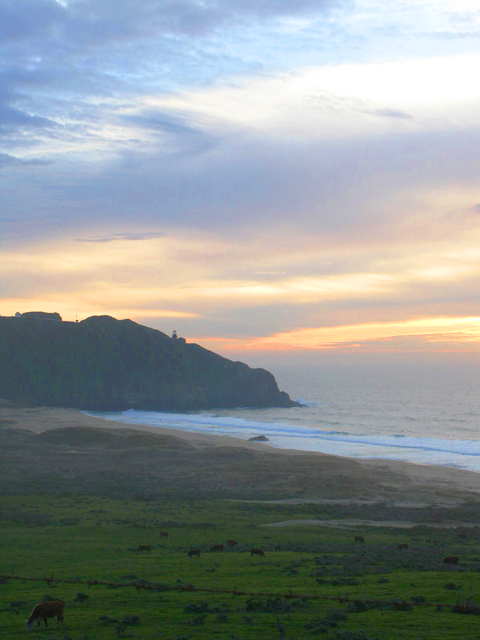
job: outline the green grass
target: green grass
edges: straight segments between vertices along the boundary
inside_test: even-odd
[[[52,584],[12,580],[0,585],[0,638],[6,640],[26,637],[71,640],[130,638],[173,640],[180,638],[238,640],[279,638],[276,613],[289,639],[316,638],[351,640],[376,637],[382,640],[453,638],[479,638],[480,616],[451,613],[451,607],[458,600],[480,601],[480,538],[476,532],[465,543],[448,529],[434,530],[421,526],[408,530],[385,528],[336,529],[316,526],[264,527],[260,525],[296,518],[335,518],[331,505],[323,509],[318,505],[275,505],[232,502],[183,501],[147,502],[113,500],[97,497],[19,496],[3,498],[0,504],[0,573],[39,577],[94,579],[116,582],[128,581],[130,575],[149,582],[177,585],[191,584],[198,588],[234,589],[257,592],[314,594],[369,599],[420,599],[445,605],[442,609],[417,607],[405,612],[386,607],[357,612],[350,605],[324,601],[277,600],[268,602],[266,597],[171,591],[160,592],[99,586]],[[28,633],[24,623],[33,607],[47,596],[66,601],[64,628],[54,628],[54,621]],[[226,538],[239,539],[240,547],[222,554],[207,553],[211,544],[225,542]],[[442,567],[443,556],[460,554],[460,567]],[[250,557],[249,546],[258,546],[266,552],[266,558]],[[139,544],[152,544],[152,555],[134,553]],[[125,616],[138,616],[139,625],[118,625]],[[191,546],[203,550],[200,559],[185,556]],[[331,609],[344,611],[347,619],[332,620]],[[354,534],[364,535],[366,545],[353,545]],[[398,552],[395,545],[408,541],[410,549]],[[75,599],[79,592],[89,596],[83,603]],[[169,530],[170,539],[160,538],[160,530]],[[425,544],[427,538],[438,540],[438,545]],[[274,553],[273,549],[278,543],[282,550]]]

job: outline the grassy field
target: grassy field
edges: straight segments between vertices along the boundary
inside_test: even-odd
[[[233,589],[260,592],[340,596],[362,599],[399,600],[398,606],[370,606],[364,603],[274,598],[192,592],[140,590],[99,586],[52,584],[11,580],[0,585],[0,637],[5,640],[27,637],[72,640],[131,638],[174,640],[219,638],[227,640],[282,639],[276,620],[284,627],[286,639],[318,638],[342,640],[392,639],[480,638],[480,616],[452,612],[454,604],[480,600],[480,528],[469,529],[468,540],[460,540],[455,530],[418,525],[411,529],[384,527],[337,528],[325,526],[266,527],[261,525],[294,519],[332,519],[358,516],[354,509],[327,505],[286,505],[217,501],[123,501],[97,497],[17,496],[0,500],[0,574],[123,582],[134,580],[173,586],[192,585],[197,588]],[[24,622],[34,605],[46,599],[63,599],[66,603],[64,628],[54,628],[54,621],[28,633]],[[224,543],[228,537],[238,539],[239,546],[223,553],[209,553],[211,544]],[[442,603],[442,607],[406,607],[401,601]],[[459,567],[441,565],[444,555],[460,555]],[[151,544],[152,554],[136,554],[135,549],[142,544]],[[250,557],[250,546],[261,547],[266,557]],[[201,548],[201,558],[186,558],[190,547]],[[365,536],[365,545],[353,543],[354,534]],[[409,550],[397,551],[398,543],[409,543]],[[160,537],[161,529],[170,532],[169,540]],[[441,523],[442,511],[433,516]],[[471,505],[465,505],[464,511],[472,511]],[[367,507],[364,516],[373,517]]]

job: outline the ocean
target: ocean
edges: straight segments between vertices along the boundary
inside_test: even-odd
[[[258,409],[244,408],[182,413],[169,413],[131,410],[118,413],[88,413],[109,420],[246,439],[264,434],[272,447],[319,452],[355,458],[370,458],[399,460],[422,464],[445,465],[480,472],[480,366],[440,364],[434,365],[392,365],[349,366],[281,367],[273,371],[281,389],[306,407],[286,409]]]

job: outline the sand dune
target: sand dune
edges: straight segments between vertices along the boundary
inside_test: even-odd
[[[0,411],[0,425],[5,434],[7,430],[24,431],[30,437],[15,448],[3,447],[3,462],[18,470],[18,474],[36,472],[31,460],[30,469],[22,470],[21,447],[34,448],[33,435],[40,436],[42,455],[55,462],[49,466],[49,473],[58,472],[59,482],[73,474],[80,478],[85,470],[93,479],[100,470],[92,460],[102,460],[104,474],[126,472],[137,479],[144,477],[150,491],[169,491],[175,486],[179,491],[226,498],[301,499],[370,499],[430,504],[451,503],[480,498],[480,474],[444,467],[416,465],[394,461],[350,459],[316,453],[276,449],[265,443],[252,442],[223,436],[206,435],[139,425],[126,425],[88,416],[77,410],[69,409],[33,408],[29,409],[4,406]],[[88,430],[93,436],[78,448],[73,440],[64,434],[60,439],[46,438],[46,432],[61,429]],[[129,458],[121,458],[112,455],[112,450],[119,451],[124,447],[130,448]],[[116,436],[108,445],[99,437],[101,433]],[[133,439],[127,436],[138,433],[149,434],[148,439]],[[7,477],[1,487],[6,490]],[[15,482],[15,473],[10,480]]]

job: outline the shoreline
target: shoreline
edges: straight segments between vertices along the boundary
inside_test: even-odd
[[[0,410],[0,424],[4,427],[12,429],[22,429],[38,434],[54,429],[71,428],[88,428],[128,432],[141,432],[166,436],[200,451],[209,450],[213,452],[226,449],[233,450],[243,449],[254,454],[267,454],[269,458],[281,460],[285,465],[285,458],[295,460],[303,456],[306,465],[317,465],[320,471],[329,478],[329,485],[335,484],[335,478],[342,479],[347,475],[358,479],[357,495],[352,495],[351,499],[361,496],[365,474],[375,476],[391,485],[391,496],[385,496],[386,499],[398,501],[399,496],[409,496],[409,501],[423,503],[455,502],[455,497],[458,492],[457,501],[480,498],[480,473],[444,466],[427,465],[384,459],[349,458],[316,452],[277,448],[263,442],[254,442],[223,435],[193,433],[173,428],[154,427],[138,424],[127,424],[90,416],[77,409],[47,408],[16,408],[3,406]],[[319,480],[318,498],[322,498],[322,485]],[[440,496],[445,493],[445,500]]]

